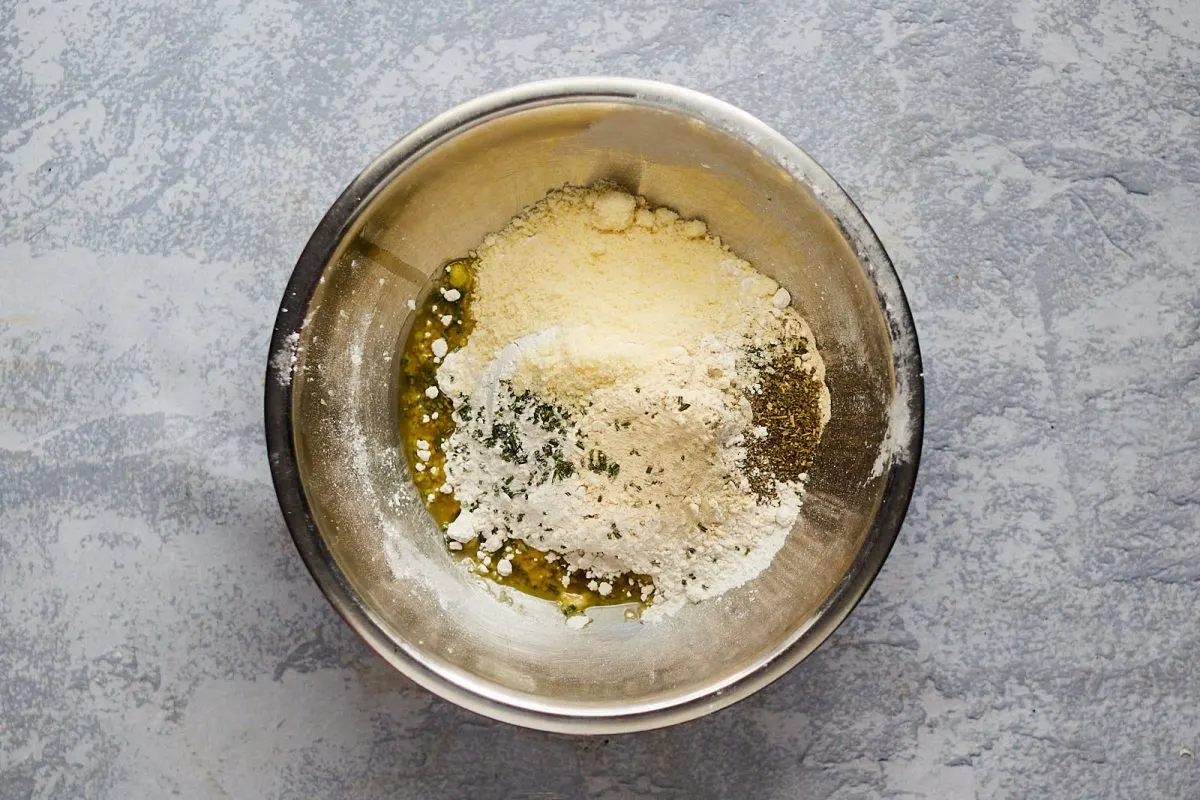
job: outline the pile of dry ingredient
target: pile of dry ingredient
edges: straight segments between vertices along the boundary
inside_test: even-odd
[[[405,356],[408,455],[423,494],[444,528],[450,550],[469,555],[474,568],[494,579],[557,598],[575,627],[587,623],[580,611],[590,603],[641,600],[648,621],[744,584],[767,567],[797,519],[814,449],[830,413],[823,365],[809,327],[791,306],[788,293],[709,234],[706,224],[602,185],[557,189],[483,242],[469,258],[448,264],[415,326]]]

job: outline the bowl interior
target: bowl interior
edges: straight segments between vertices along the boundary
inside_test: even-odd
[[[721,125],[646,101],[587,98],[526,105],[482,115],[433,141],[398,165],[354,218],[312,292],[297,344],[291,394],[294,447],[305,498],[341,581],[399,654],[475,696],[540,713],[606,717],[642,713],[708,696],[772,662],[804,635],[856,568],[884,498],[888,470],[877,469],[896,389],[891,335],[870,274],[818,196],[788,169]],[[661,624],[627,623],[619,610],[601,611],[583,631],[567,630],[556,607],[472,577],[447,553],[413,486],[400,446],[396,419],[397,355],[411,317],[406,301],[420,295],[431,272],[449,259],[463,255],[525,207],[564,183],[589,184],[604,178],[690,217],[699,217],[738,253],[787,288],[814,331],[827,365],[833,416],[820,443],[801,519],[769,569],[756,580],[718,600],[692,606]]]

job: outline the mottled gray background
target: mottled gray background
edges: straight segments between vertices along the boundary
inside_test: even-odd
[[[1200,5],[1195,0],[960,2],[930,0],[770,2],[624,0],[589,9],[562,2],[258,2],[6,2],[0,8],[0,799],[166,797],[851,798],[1200,797],[1200,657]],[[709,719],[650,734],[586,740],[513,729],[456,709],[401,679],[345,630],[302,568],[277,511],[262,443],[261,390],[271,321],[292,264],[323,211],[367,160],[424,118],[481,92],[530,79],[587,72],[659,78],[711,92],[758,115],[814,154],[858,200],[898,264],[917,318],[927,366],[928,427],[918,491],[897,547],[864,604],[818,653],[770,689]]]

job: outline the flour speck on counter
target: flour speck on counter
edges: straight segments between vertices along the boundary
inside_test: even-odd
[[[789,292],[729,250],[701,220],[691,220],[608,186],[555,190],[480,244],[467,260],[449,264],[430,297],[459,307],[463,330],[423,343],[420,335],[443,325],[436,313],[414,326],[409,348],[410,414],[433,428],[413,427],[408,455],[419,476],[434,468],[442,475],[436,498],[448,545],[482,575],[556,599],[570,617],[592,604],[640,602],[645,620],[657,619],[746,583],[767,568],[797,520],[816,445],[831,411],[823,364],[810,328],[792,307]]]

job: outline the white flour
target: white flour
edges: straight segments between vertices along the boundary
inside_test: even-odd
[[[298,331],[293,331],[284,338],[281,348],[277,351],[271,362],[271,366],[276,372],[276,378],[280,385],[284,387],[290,386],[294,369],[298,355],[297,351],[300,335]]]

